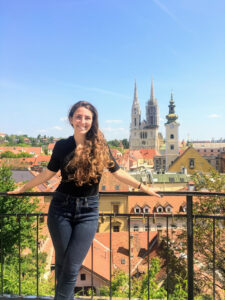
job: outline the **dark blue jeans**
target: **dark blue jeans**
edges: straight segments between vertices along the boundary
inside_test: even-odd
[[[99,207],[99,196],[79,197],[75,197],[59,192],[55,192],[49,208],[48,217],[48,226],[55,250],[55,271],[56,281],[55,300],[68,300],[74,298],[74,290],[77,277],[78,274],[83,261],[91,245],[98,227]]]

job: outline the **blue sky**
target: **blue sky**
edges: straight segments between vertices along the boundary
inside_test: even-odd
[[[75,0],[40,0],[36,1],[24,0],[0,0],[0,131],[9,134],[27,134],[35,137],[39,134],[58,137],[68,137],[73,131],[65,119],[70,106],[79,100],[87,100],[94,104],[99,112],[100,127],[108,140],[115,139],[129,138],[129,130],[135,77],[137,82],[138,94],[142,112],[142,118],[145,118],[145,105],[149,98],[152,77],[154,79],[155,95],[158,100],[161,122],[160,130],[165,137],[164,124],[172,89],[180,125],[180,139],[208,140],[212,138],[225,138],[225,0]]]

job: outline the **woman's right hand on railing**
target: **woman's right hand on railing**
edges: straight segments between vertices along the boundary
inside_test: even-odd
[[[24,185],[19,187],[18,187],[12,191],[8,191],[7,193],[9,194],[13,194],[24,193],[25,192]]]

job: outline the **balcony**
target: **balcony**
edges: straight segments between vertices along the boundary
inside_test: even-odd
[[[158,299],[173,299],[171,293],[171,287],[173,280],[173,275],[176,271],[174,261],[182,261],[186,265],[184,273],[176,273],[181,276],[187,272],[187,279],[186,298],[179,299],[223,299],[224,276],[218,269],[218,246],[223,247],[224,241],[225,216],[221,214],[193,214],[193,198],[198,196],[205,197],[225,197],[225,193],[181,192],[159,192],[165,196],[177,196],[186,198],[183,212],[176,214],[168,211],[163,213],[137,213],[100,213],[99,220],[100,225],[108,222],[107,232],[97,233],[95,239],[82,267],[83,272],[76,292],[80,294],[87,292],[90,296],[76,296],[76,299],[143,299],[134,295],[135,279],[146,275],[145,299],[157,299],[152,297],[151,275],[152,259],[160,248],[160,268],[161,275],[157,275],[157,283],[163,287],[166,293]],[[22,213],[18,211],[18,213],[0,213],[0,260],[1,264],[0,285],[0,299],[12,298],[17,299],[51,299],[54,291],[54,259],[48,262],[47,271],[43,271],[43,250],[49,241],[46,237],[46,221],[47,213]],[[126,295],[121,298],[114,297],[113,282],[115,267],[118,263],[119,255],[121,267],[125,272],[127,277],[126,290]],[[208,246],[210,250],[208,265],[203,257],[204,248],[200,251],[195,249],[195,238],[194,233],[200,228],[210,229],[210,240]],[[208,278],[208,288],[206,292],[208,298],[198,298],[194,295],[200,284],[195,278],[197,273],[202,273],[203,276]],[[12,240],[14,258],[10,257],[16,265],[17,274],[11,274],[7,266],[7,249],[6,244]],[[23,220],[30,220],[31,227],[35,232],[35,243],[29,245],[29,238],[26,245]],[[100,198],[113,195],[113,197],[144,196],[141,192],[119,192],[113,193],[101,192]],[[19,197],[23,196],[36,197],[50,197],[53,193],[25,193],[17,195],[10,195],[0,192],[0,199],[7,197]],[[97,272],[98,259],[103,256],[100,247],[104,248],[104,268],[107,274]],[[30,275],[24,274],[24,267],[30,250],[32,254],[32,266],[30,266]],[[106,285],[105,296],[98,295],[99,291],[96,282],[101,280]],[[126,230],[122,232],[114,232],[120,221],[127,224]],[[50,283],[53,289],[43,296],[43,285]],[[119,235],[123,236],[120,247],[114,248],[115,242],[119,242]],[[14,237],[10,236],[11,225],[17,228]],[[85,288],[81,283],[87,276],[89,281]],[[9,287],[10,277],[14,279],[14,286]],[[26,282],[30,282],[31,289],[25,289]],[[143,229],[140,233],[140,225],[137,231],[137,224],[143,224]],[[157,222],[160,218],[162,225],[157,227]],[[104,243],[101,238],[104,234]],[[31,290],[33,296],[29,296]]]

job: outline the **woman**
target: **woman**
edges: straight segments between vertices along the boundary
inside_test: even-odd
[[[103,136],[98,127],[98,116],[95,107],[89,103],[84,101],[80,101],[71,107],[68,117],[69,121],[74,130],[74,135],[67,139],[63,139],[57,142],[46,170],[35,177],[23,186],[9,193],[21,193],[50,179],[60,168],[62,179],[54,195],[49,208],[48,219],[48,225],[55,250],[56,256],[55,267],[57,285],[56,283],[55,300],[72,299],[76,280],[79,270],[93,240],[95,234],[97,230],[99,213],[98,212],[98,202],[99,198],[98,193],[100,179],[105,167],[119,180],[125,183],[141,190],[146,193],[160,197],[158,194],[139,182],[119,168],[110,151]]]

